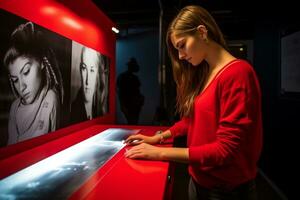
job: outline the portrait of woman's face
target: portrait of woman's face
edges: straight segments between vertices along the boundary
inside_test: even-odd
[[[39,92],[40,92],[42,80],[42,68],[39,62],[36,60],[32,58],[23,57],[19,57],[11,63],[8,67],[9,73],[9,77],[14,87],[18,93],[21,99],[23,104],[29,104],[33,103]]]
[[[95,93],[98,75],[99,65],[98,57],[97,52],[91,49],[87,48],[83,48],[82,56],[82,60],[80,64],[80,71],[84,96],[85,101],[88,102],[92,101],[94,93]]]

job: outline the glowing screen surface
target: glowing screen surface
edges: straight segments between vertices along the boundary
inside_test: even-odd
[[[0,199],[66,199],[77,189],[95,172],[109,160],[126,145],[123,142],[129,135],[137,133],[138,130],[121,129],[115,128],[110,128],[98,134],[83,141],[32,165],[12,175],[0,180]]]

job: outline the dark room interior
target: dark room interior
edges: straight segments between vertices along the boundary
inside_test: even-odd
[[[166,37],[169,24],[181,9],[188,5],[198,5],[206,9],[213,17],[224,35],[228,52],[250,64],[257,76],[261,90],[262,132],[262,148],[258,163],[258,172],[255,180],[259,200],[278,200],[297,199],[298,161],[297,136],[300,132],[300,33],[300,12],[296,1],[263,2],[256,0],[237,1],[233,0],[222,1],[218,0],[25,0],[21,2],[17,0],[2,0],[0,4],[0,20],[3,24],[0,35],[0,199],[88,199],[171,199],[176,200],[189,199],[189,164],[158,159],[127,159],[130,149],[143,140],[133,138],[128,143],[127,138],[139,133],[154,137],[159,137],[158,147],[182,147],[188,149],[189,142],[186,135],[172,138],[162,136],[181,118],[177,109],[178,103],[171,58],[168,53]],[[41,79],[35,77],[33,87],[38,88],[32,102],[26,102],[32,94],[28,92],[22,96],[19,88],[16,72],[12,68],[20,55],[10,56],[19,47],[15,43],[27,38],[17,38],[19,31],[27,29],[27,33],[32,34],[21,58],[28,61],[23,67],[36,60],[42,70],[37,72]],[[129,112],[123,107],[121,87],[135,89],[139,95],[134,100],[136,106]],[[40,103],[34,116],[25,110],[40,98]],[[130,85],[124,85],[124,77],[131,69],[135,75]],[[42,103],[50,90],[54,93],[53,101]],[[34,125],[40,130],[49,124],[50,128],[42,133],[30,128]],[[52,108],[50,114],[39,114],[42,107]],[[31,135],[23,138],[19,127]],[[20,115],[16,111],[24,104],[25,108]],[[31,39],[37,38],[38,42],[30,44]],[[23,68],[17,72],[25,76],[27,72],[22,72]],[[45,121],[39,119],[38,115],[44,115]],[[16,135],[13,142],[11,132]],[[116,33],[111,27],[118,29]],[[41,41],[45,35],[46,41]]]

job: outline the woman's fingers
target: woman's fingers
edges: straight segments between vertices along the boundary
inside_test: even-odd
[[[138,145],[144,142],[144,140],[135,140],[131,141],[132,142],[128,144],[132,145]]]
[[[130,154],[127,156],[125,157],[132,159],[140,159],[145,158],[145,155],[143,153],[139,152],[135,152],[135,153]]]
[[[141,156],[145,154],[143,152],[142,149],[143,149],[142,145],[138,145],[138,146],[133,147],[125,153],[125,157],[130,158],[144,158]]]
[[[137,140],[140,136],[139,134],[137,135],[132,135],[128,137],[125,141],[125,143],[129,143],[133,141],[133,140]]]
[[[128,145],[138,145],[144,142],[144,140],[140,140],[134,139],[136,140],[131,140],[126,143]]]

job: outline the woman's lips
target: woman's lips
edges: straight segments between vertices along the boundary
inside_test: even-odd
[[[23,99],[27,99],[26,100],[30,97],[30,92],[26,93],[24,96],[23,94]]]

